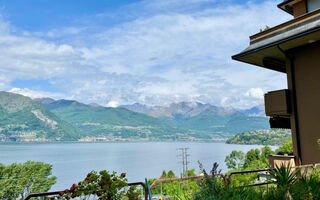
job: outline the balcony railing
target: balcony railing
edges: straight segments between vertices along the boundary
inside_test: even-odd
[[[160,179],[154,181],[150,186],[150,192],[149,190],[145,183],[141,182],[139,182],[129,183],[128,186],[135,186],[139,185],[143,187],[144,193],[144,199],[147,200],[149,199],[149,196],[151,196],[152,190],[157,184],[167,182],[181,181],[186,180],[199,179],[203,179],[206,177],[202,175],[200,176],[195,176],[178,178]],[[231,181],[232,176],[237,175],[241,175],[253,173],[259,173],[264,172],[269,173],[272,169],[273,168],[269,168],[265,169],[253,170],[244,171],[240,171],[232,172],[225,176],[224,174],[220,173],[219,174],[215,174],[215,176],[219,176],[222,177],[226,186],[230,185],[232,180]],[[24,199],[25,200],[30,200],[31,198],[38,197],[46,197],[56,195],[64,191],[55,191],[53,192],[37,193],[31,194]],[[291,168],[296,169],[300,168],[303,172],[303,170],[307,170],[312,169],[310,170],[319,169],[320,167],[320,163],[316,163],[316,164],[303,165],[294,167]],[[255,184],[240,186],[238,187],[253,187],[273,184],[276,182],[272,181],[269,180],[265,182],[260,182]]]
[[[24,200],[30,200],[31,198],[42,197],[46,197],[50,196],[57,195],[62,192],[64,191],[55,191],[53,192],[37,193],[31,194],[27,196]],[[144,199],[147,200],[148,200],[148,190],[145,183],[141,182],[135,182],[133,183],[128,183],[128,186],[135,186],[139,185],[143,187],[144,193]]]

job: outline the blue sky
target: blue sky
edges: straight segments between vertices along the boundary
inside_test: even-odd
[[[275,5],[281,1],[229,0],[224,1],[212,0],[104,0],[87,1],[81,0],[30,0],[26,1],[14,0],[1,0],[0,5],[0,90],[15,92],[34,98],[45,97],[73,99],[88,103],[94,102],[108,106],[114,106],[138,102],[149,105],[163,105],[183,101],[197,101],[222,106],[231,106],[239,108],[246,108],[263,104],[263,93],[269,91],[286,87],[286,80],[283,74],[232,61],[230,56],[246,48],[249,42],[248,37],[267,25],[273,26],[290,19],[289,15],[279,10]]]

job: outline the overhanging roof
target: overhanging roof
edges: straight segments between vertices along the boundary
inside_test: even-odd
[[[293,9],[292,5],[302,0],[284,0],[283,2],[277,5],[278,7],[279,8],[292,15],[293,15]]]
[[[245,50],[238,54],[232,56],[232,59],[259,66],[274,70],[281,72],[285,72],[285,57],[282,50],[286,51],[287,50],[320,40],[320,10],[312,12],[282,24],[268,30],[254,35],[250,37],[250,45]]]

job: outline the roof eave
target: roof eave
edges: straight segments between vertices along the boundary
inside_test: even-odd
[[[288,4],[296,0],[286,0],[281,3],[277,5],[277,7],[291,15],[293,15],[293,11],[292,6],[291,8]]]
[[[291,42],[298,38],[301,38],[312,33],[320,31],[320,27],[316,27],[314,28],[313,28],[289,37],[264,45],[258,47],[247,51],[245,50],[242,52],[238,54],[232,56],[232,59],[246,63],[251,64],[269,69],[280,72],[286,72],[285,70],[285,66],[280,66],[280,64],[278,68],[271,66],[273,67],[267,66],[260,60],[256,62],[249,62],[246,58],[246,56],[257,54],[266,49],[274,47],[277,47],[272,50],[277,54],[282,55],[284,59],[281,61],[285,62],[285,57],[279,48],[278,49],[279,45],[280,45]],[[308,42],[304,42],[306,43],[295,45],[297,46],[293,45],[290,49],[294,48],[307,44],[308,44]],[[285,50],[289,50],[289,49],[285,49]],[[278,57],[277,60],[279,60]]]

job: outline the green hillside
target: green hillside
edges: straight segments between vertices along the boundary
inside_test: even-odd
[[[17,94],[10,93],[6,92],[0,92],[0,130],[1,140],[18,141],[35,141],[58,140],[74,140],[78,138],[80,132],[70,124],[58,118],[56,115],[49,111],[40,104],[27,97]]]
[[[239,112],[225,112],[221,111],[212,111],[192,117],[186,117],[182,115],[175,115],[174,118],[161,118],[165,121],[171,124],[176,127],[179,127],[199,135],[197,136],[203,138],[208,138],[214,136],[229,137],[234,135],[238,133],[252,131],[259,129],[268,129],[269,127],[268,119],[265,117],[251,117],[243,114]]]
[[[108,108],[100,106],[92,106],[69,100],[60,100],[42,104],[48,109],[62,119],[70,123],[83,131],[85,135],[92,136],[108,136],[110,139],[115,137],[137,139],[150,139],[154,140],[165,139],[182,139],[183,135],[178,134],[178,130],[170,126],[158,119],[144,114],[133,112],[123,108]]]
[[[285,142],[291,140],[291,131],[288,129],[273,129],[269,130],[260,130],[249,132],[243,133],[236,135],[228,140],[227,139],[227,143],[232,144],[247,144],[268,145],[281,145]]]
[[[191,140],[196,139],[204,140],[221,139],[232,136],[240,132],[245,132],[260,129],[269,129],[268,119],[265,117],[251,117],[239,112],[233,111],[228,111],[218,108],[213,107],[211,111],[205,110],[196,115],[174,114],[170,117],[161,117],[157,118],[146,114],[134,112],[123,108],[108,108],[100,106],[93,106],[80,103],[76,101],[68,100],[64,100],[52,101],[48,99],[39,100],[45,107],[62,119],[70,123],[83,131],[85,135],[92,136],[106,136],[110,139],[119,137],[123,138],[157,140]]]
[[[229,138],[238,133],[252,131],[262,129],[268,129],[269,125],[266,117],[257,117],[249,116],[237,111],[220,108],[207,104],[194,104],[186,103],[174,104],[169,107],[155,113],[164,113],[164,116],[155,117],[147,114],[135,112],[124,108],[109,108],[96,105],[88,105],[71,100],[56,100],[48,98],[38,99],[33,100],[27,97],[21,95],[5,92],[0,92],[0,141],[60,141],[84,139],[88,137],[92,139],[99,138],[104,141],[107,140],[219,140]]]

